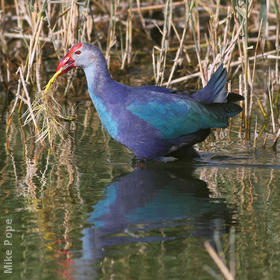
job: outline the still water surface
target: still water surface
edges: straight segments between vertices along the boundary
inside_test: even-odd
[[[0,279],[198,279],[215,279],[206,271],[210,268],[219,273],[218,269],[202,244],[208,240],[214,248],[222,247],[227,264],[230,258],[230,237],[235,237],[234,248],[234,263],[237,279],[278,279],[280,272],[280,175],[279,154],[268,150],[255,153],[235,140],[216,143],[215,147],[203,152],[201,160],[166,163],[150,163],[142,168],[133,167],[131,163],[133,155],[123,147],[109,138],[102,129],[97,116],[90,102],[85,101],[70,105],[70,110],[77,112],[77,121],[69,123],[68,128],[71,137],[58,147],[55,154],[46,148],[42,150],[30,141],[28,149],[23,145],[24,139],[16,124],[12,126],[10,139],[11,153],[6,150],[5,125],[7,115],[3,108],[0,123],[0,159],[1,215],[0,224],[1,232]],[[8,250],[12,251],[12,273],[5,273],[4,263]],[[230,234],[231,229],[235,229],[235,235]],[[29,135],[27,129],[25,137]]]

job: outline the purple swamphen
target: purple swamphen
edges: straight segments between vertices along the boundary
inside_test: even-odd
[[[62,70],[61,75],[76,67],[80,67],[84,70],[88,84],[89,94],[103,125],[111,137],[133,151],[137,159],[157,159],[167,156],[179,156],[181,151],[185,154],[192,150],[193,145],[204,140],[210,134],[210,128],[224,128],[228,126],[228,119],[241,112],[241,107],[233,102],[244,99],[241,95],[225,92],[225,83],[227,79],[227,71],[221,65],[204,88],[189,95],[178,93],[174,90],[157,86],[128,86],[113,80],[109,73],[104,56],[98,47],[84,43],[79,43],[72,47],[68,53],[59,63],[56,71]]]

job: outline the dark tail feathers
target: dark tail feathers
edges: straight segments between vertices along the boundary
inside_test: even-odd
[[[223,104],[219,103],[213,103],[211,104],[206,104],[205,106],[211,114],[215,115],[217,119],[218,119],[225,122],[225,126],[227,126],[228,120],[228,118],[232,117],[236,115],[242,111],[242,108],[238,105],[234,103],[227,103]]]
[[[229,92],[227,96],[227,103],[237,102],[239,101],[243,101],[244,99],[244,97],[238,94],[233,93]]]
[[[223,65],[222,63],[212,76],[207,85],[202,89],[196,92],[192,95],[192,98],[200,102],[208,104],[213,103],[225,103],[234,102],[238,101],[243,100],[243,97],[237,94],[225,92],[225,85],[227,78],[227,72]]]

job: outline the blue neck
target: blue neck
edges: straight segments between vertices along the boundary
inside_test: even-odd
[[[95,79],[96,81],[96,66],[94,65],[92,65],[86,68],[84,68],[84,70],[86,77],[88,86],[88,90],[89,90],[91,96],[91,93],[93,93],[96,82]]]
[[[108,89],[109,85],[112,81],[112,79],[107,69],[97,69],[96,65],[92,65],[84,69],[84,73],[85,72],[88,85],[89,94],[98,114],[103,125],[111,136],[116,139],[118,132],[117,124],[107,107],[107,103],[106,100],[110,99],[109,93],[107,89]]]
[[[104,89],[112,80],[112,79],[107,69],[106,65],[102,66],[98,65],[93,64],[83,69],[85,73],[88,85],[89,92],[91,96],[91,98],[93,94],[99,96],[103,94],[104,93]]]

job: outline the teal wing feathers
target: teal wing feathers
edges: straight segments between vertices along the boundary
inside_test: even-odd
[[[196,101],[180,98],[179,96],[173,95],[173,97],[169,96],[168,99],[161,95],[159,96],[151,94],[148,99],[143,97],[138,100],[131,103],[127,106],[128,110],[141,119],[148,123],[159,131],[160,131],[161,137],[167,139],[172,139],[198,131],[198,130],[213,127],[227,127],[227,117],[225,113],[218,114],[214,113],[205,106]]]

